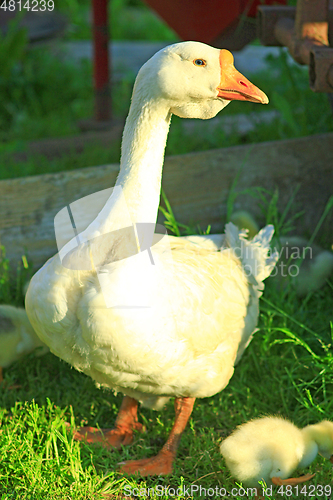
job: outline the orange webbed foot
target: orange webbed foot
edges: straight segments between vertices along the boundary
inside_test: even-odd
[[[110,429],[100,429],[88,426],[86,426],[74,432],[74,440],[83,441],[92,444],[97,443],[104,447],[109,448],[121,449],[122,446],[130,444],[134,439],[134,430],[143,431],[143,425],[137,421],[137,412],[138,402],[134,399],[127,396],[124,396],[115,424],[114,428]],[[70,425],[66,424],[69,429]]]
[[[79,441],[83,441],[90,444],[99,444],[104,447],[109,448],[121,449],[121,447],[131,444],[134,438],[133,431],[134,426],[131,428],[125,428],[117,427],[113,429],[100,429],[88,426],[86,426],[74,432],[74,439]],[[136,422],[135,426],[135,430],[142,431],[142,424]]]
[[[124,473],[131,475],[137,474],[142,476],[163,475],[167,475],[172,473],[173,467],[173,462],[174,456],[170,453],[160,452],[159,454],[153,457],[139,460],[133,460],[119,463],[119,470]]]

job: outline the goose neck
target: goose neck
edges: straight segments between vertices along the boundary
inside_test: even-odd
[[[160,100],[151,100],[142,104],[134,100],[127,118],[123,136],[120,172],[116,183],[116,187],[121,187],[132,222],[156,222],[157,213],[159,204],[164,153],[171,117],[170,109]]]

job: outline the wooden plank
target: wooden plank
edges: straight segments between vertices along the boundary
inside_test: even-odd
[[[226,204],[232,183],[240,171],[237,192],[258,185],[270,190],[279,189],[279,203],[283,210],[297,185],[299,189],[296,199],[295,211],[304,210],[304,216],[294,234],[310,235],[315,227],[333,190],[333,133],[283,141],[271,142],[220,149],[171,157],[166,157],[163,179],[163,187],[171,203],[177,219],[184,223],[199,223],[204,227],[211,223],[214,231],[222,230],[226,212]],[[0,243],[6,246],[7,256],[16,263],[25,252],[36,269],[57,251],[54,233],[54,218],[58,211],[72,202],[87,195],[114,185],[118,171],[119,165],[107,165],[60,173],[0,181]],[[235,209],[248,209],[255,215],[260,215],[260,209],[256,200],[248,196],[241,196],[236,200]],[[326,221],[324,227],[332,243],[333,214]]]

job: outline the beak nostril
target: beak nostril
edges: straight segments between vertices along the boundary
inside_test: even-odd
[[[247,87],[249,86],[245,83],[246,82],[241,81],[239,83],[244,86]]]

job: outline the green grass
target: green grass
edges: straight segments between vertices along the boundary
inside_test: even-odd
[[[196,401],[192,416],[182,438],[173,473],[167,477],[142,479],[125,477],[117,469],[117,464],[124,460],[152,456],[158,452],[170,432],[174,416],[172,401],[160,412],[139,408],[139,420],[144,424],[145,433],[136,433],[133,444],[118,451],[111,452],[98,446],[75,442],[65,423],[75,426],[90,425],[104,427],[112,426],[121,402],[121,395],[115,395],[109,390],[96,388],[94,382],[51,354],[39,357],[32,354],[5,370],[5,379],[0,392],[0,487],[1,499],[73,500],[126,498],[125,494],[137,487],[132,498],[145,498],[144,490],[148,488],[171,488],[171,492],[159,496],[164,499],[179,498],[200,498],[198,494],[172,495],[178,487],[225,488],[229,492],[241,486],[231,477],[219,452],[219,444],[236,426],[250,419],[269,414],[278,414],[290,419],[300,426],[331,418],[333,410],[333,328],[332,295],[333,284],[330,280],[321,290],[309,294],[303,299],[298,298],[290,285],[282,291],[272,279],[267,281],[259,318],[259,328],[225,390],[211,398]],[[332,485],[332,467],[330,463],[319,457],[305,472],[315,472],[317,476],[307,485]],[[8,265],[3,257],[0,267],[1,287],[8,285],[7,292],[16,305],[22,303],[22,296],[16,290],[24,280],[20,279],[13,285],[8,284]],[[289,210],[281,216],[277,211],[277,198],[266,192],[266,199],[272,202],[265,209],[263,193],[263,211],[268,217],[267,222],[292,220]],[[177,233],[187,232],[187,228],[175,221],[166,199],[169,226]],[[276,494],[272,498],[300,498],[296,495]],[[240,494],[233,497],[239,499],[246,497],[242,489]],[[230,205],[235,199],[231,191]]]
[[[16,306],[22,306],[24,303],[24,297],[23,292],[25,284],[29,281],[32,275],[32,270],[26,256],[23,255],[15,270],[11,269],[8,257],[6,255],[6,251],[4,246],[0,244],[0,303],[9,303]],[[13,280],[13,276],[15,276],[15,280]]]

